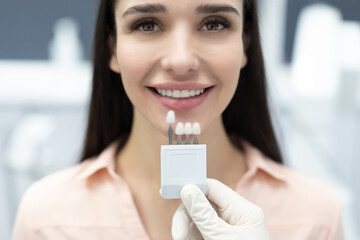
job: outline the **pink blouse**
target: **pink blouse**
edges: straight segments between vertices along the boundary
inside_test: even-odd
[[[13,231],[13,240],[38,240],[43,239],[60,240],[77,239],[96,240],[100,239],[113,240],[132,239],[145,240],[149,239],[138,213],[127,184],[114,170],[116,141],[99,155],[67,169],[51,174],[32,184],[27,190],[23,197],[19,207]],[[248,169],[244,176],[239,180],[236,190],[239,194],[260,207],[264,212],[267,226],[271,239],[278,240],[302,240],[306,239],[327,240],[338,240],[343,239],[341,220],[341,209],[338,196],[331,188],[315,179],[300,173],[270,160],[250,144],[245,143],[245,157]]]

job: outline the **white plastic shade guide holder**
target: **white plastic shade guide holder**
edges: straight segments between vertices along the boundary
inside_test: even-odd
[[[194,145],[190,144],[188,145],[161,145],[161,187],[160,194],[166,199],[176,199],[180,197],[181,188],[187,184],[195,184],[206,194],[206,144],[198,144]]]

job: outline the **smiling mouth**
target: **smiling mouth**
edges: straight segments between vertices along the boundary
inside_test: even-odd
[[[206,88],[194,90],[173,90],[157,88],[152,88],[153,91],[157,94],[161,96],[176,99],[182,99],[193,98],[201,95],[211,88],[211,87],[207,88]]]

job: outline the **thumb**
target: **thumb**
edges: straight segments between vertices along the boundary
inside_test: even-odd
[[[173,217],[172,222],[172,226],[171,231],[173,240],[183,240],[187,239],[189,232],[191,222],[191,218],[189,217],[187,212],[183,204],[181,204],[179,208],[176,211]]]
[[[210,201],[216,205],[219,211],[220,217],[232,225],[238,225],[255,226],[264,221],[264,216],[262,211],[259,207],[243,198],[239,194],[228,187],[219,181],[214,179],[207,179],[207,197]]]
[[[192,220],[183,204],[181,204],[179,208],[176,211],[173,217],[171,231],[173,240],[203,240],[203,238],[201,234]]]
[[[207,199],[202,191],[196,185],[190,184],[184,186],[181,191],[181,198],[186,209],[188,213],[205,239],[212,239],[213,237],[218,235],[221,229],[227,229],[228,224],[218,216],[216,212]]]

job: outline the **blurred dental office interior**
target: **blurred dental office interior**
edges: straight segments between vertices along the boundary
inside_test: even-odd
[[[260,27],[268,80],[270,105],[276,132],[286,164],[331,185],[338,193],[342,202],[345,239],[350,240],[360,239],[360,163],[360,105],[360,0],[300,0],[259,0]],[[74,165],[79,161],[86,125],[87,109],[91,87],[91,47],[98,1],[77,0],[50,1],[42,0],[31,1],[20,0],[16,1],[1,1],[0,7],[0,239],[10,239],[17,208],[23,193],[31,183],[52,172]]]

